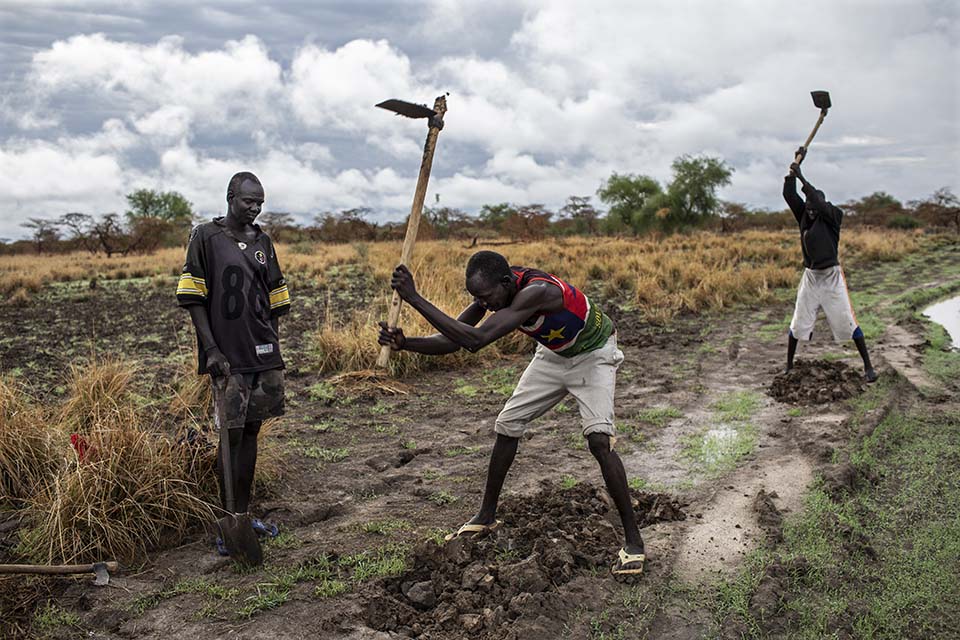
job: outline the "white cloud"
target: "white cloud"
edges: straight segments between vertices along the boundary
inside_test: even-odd
[[[159,110],[185,112],[202,127],[222,129],[237,129],[273,119],[273,106],[282,96],[281,66],[271,59],[264,45],[254,36],[227,42],[221,50],[192,54],[185,50],[182,38],[175,36],[165,37],[154,45],[143,45],[110,40],[102,34],[74,36],[65,41],[55,42],[50,48],[35,55],[28,80],[37,91],[50,96],[73,91],[100,94],[107,105],[124,107],[132,117],[141,118]]]
[[[815,0],[798,8],[742,0],[720,3],[615,0],[584,2],[434,0],[404,46],[375,34],[324,44],[310,38],[289,44],[284,56],[269,50],[262,39],[238,30],[244,23],[225,2],[194,9],[201,22],[237,31],[237,38],[203,50],[183,36],[169,36],[150,43],[131,41],[130,26],[60,38],[34,54],[14,93],[2,101],[3,121],[12,127],[0,150],[0,191],[14,196],[9,225],[37,212],[122,210],[124,192],[143,186],[181,191],[204,212],[221,212],[226,182],[235,170],[252,169],[265,183],[268,208],[305,216],[323,210],[369,205],[380,216],[404,216],[410,204],[425,132],[424,122],[396,117],[372,106],[388,97],[427,102],[449,90],[449,108],[430,187],[448,205],[474,210],[490,202],[540,202],[558,208],[569,195],[591,195],[611,171],[641,173],[666,181],[676,155],[706,153],[723,157],[738,170],[722,196],[756,206],[781,207],[780,184],[795,147],[803,141],[818,115],[809,97],[810,89],[829,89],[834,105],[809,153],[807,172],[837,202],[882,189],[904,199],[920,197],[943,185],[958,186],[960,137],[957,77],[958,21],[937,2]],[[90,5],[89,11],[140,21],[164,5],[150,2],[130,6],[108,0]],[[74,11],[78,3],[50,1],[41,11]],[[284,21],[296,17],[296,8],[284,7]]]

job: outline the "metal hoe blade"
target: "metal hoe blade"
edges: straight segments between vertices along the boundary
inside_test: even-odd
[[[436,114],[434,110],[422,104],[418,104],[396,99],[388,99],[374,106],[385,109],[409,118],[433,118]]]
[[[105,586],[109,584],[109,574],[107,568],[106,563],[102,562],[93,563],[93,569],[96,577],[95,578],[94,585],[99,586]]]
[[[811,94],[813,101],[816,107],[824,111],[832,107],[829,92],[825,91],[812,91]]]

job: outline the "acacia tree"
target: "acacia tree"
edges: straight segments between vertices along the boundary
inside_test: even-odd
[[[597,223],[600,213],[590,202],[590,196],[569,196],[566,203],[558,212],[561,217],[566,217],[573,221],[573,232],[579,234],[595,234],[597,230]]]
[[[936,191],[927,199],[910,203],[917,215],[932,224],[940,226],[954,226],[957,234],[960,234],[960,200],[949,187],[942,187]]]
[[[32,230],[32,240],[36,247],[37,253],[43,253],[45,249],[49,249],[59,238],[59,234],[56,221],[37,218],[29,218],[27,222],[21,224],[22,227]]]
[[[94,234],[94,227],[95,223],[93,217],[87,214],[76,212],[72,212],[63,215],[57,221],[57,225],[68,230],[70,234],[70,241],[91,253],[96,253],[100,247]]]

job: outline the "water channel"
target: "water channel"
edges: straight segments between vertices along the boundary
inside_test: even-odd
[[[960,296],[949,299],[939,302],[923,310],[922,314],[930,320],[939,324],[945,328],[951,339],[953,349],[960,349]]]

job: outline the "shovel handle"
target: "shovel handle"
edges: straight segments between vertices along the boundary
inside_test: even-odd
[[[427,135],[415,193],[407,225],[399,263],[407,266],[411,258],[418,230],[433,160],[437,140],[440,130],[440,126],[431,126],[435,123],[441,125],[447,109],[445,96],[440,96],[435,100],[434,111],[438,116],[431,122]],[[396,328],[399,321],[401,305],[401,300],[398,293],[394,290],[391,300],[387,323],[390,328]],[[383,344],[376,362],[378,368],[385,369],[388,365],[391,352],[391,348]]]
[[[94,564],[70,565],[47,565],[25,564],[0,564],[0,574],[67,574],[90,573],[94,572]],[[108,561],[103,563],[107,570],[112,573],[117,571],[119,567],[118,561]]]
[[[224,493],[226,511],[232,514],[235,510],[235,504],[232,461],[230,446],[229,428],[224,423],[224,415],[225,391],[227,381],[226,377],[212,377],[212,383],[215,388],[214,416],[216,425],[219,431],[219,440]]]
[[[804,149],[808,150],[810,145],[822,123],[826,115],[827,111],[822,109],[821,112],[815,125],[806,140],[803,146]],[[801,164],[804,156],[800,154],[796,154],[794,160],[797,164]]]

